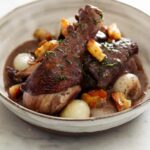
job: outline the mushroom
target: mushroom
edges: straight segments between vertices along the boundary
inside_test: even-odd
[[[73,100],[73,101],[69,103],[65,109],[61,112],[60,116],[66,118],[80,119],[84,119],[89,118],[90,114],[90,109],[87,103],[82,100]]]
[[[138,78],[135,74],[130,73],[126,73],[128,74],[125,74],[119,77],[114,84],[113,89],[113,91],[117,92],[121,92],[125,94],[125,95],[128,99],[132,99],[133,100],[139,98],[141,94],[141,86],[140,82]]]
[[[31,62],[34,61],[34,57],[29,53],[19,53],[15,58],[13,64],[15,69],[19,71],[21,71],[27,69],[30,65]]]

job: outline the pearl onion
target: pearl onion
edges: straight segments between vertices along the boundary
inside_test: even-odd
[[[14,63],[14,68],[19,71],[21,71],[29,67],[29,61],[33,59],[33,56],[31,54],[27,53],[21,53],[17,55],[14,60],[13,65]]]
[[[118,78],[113,87],[113,90],[116,92],[120,92],[124,93],[127,98],[135,99],[139,98],[139,97],[141,94],[141,85],[139,80],[137,76],[133,74],[129,73],[125,74]]]
[[[84,119],[89,118],[90,114],[90,109],[87,103],[81,100],[73,100],[72,102],[67,105],[67,106],[62,112],[60,116],[66,118],[80,119]]]

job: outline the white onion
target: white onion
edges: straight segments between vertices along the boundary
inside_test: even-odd
[[[125,74],[118,78],[113,87],[113,90],[116,92],[120,92],[124,93],[127,98],[136,99],[141,95],[141,85],[139,80],[137,76],[133,74],[129,73]]]
[[[21,53],[17,55],[14,60],[13,64],[15,69],[19,71],[21,71],[29,67],[29,60],[30,62],[32,58],[33,60],[33,56],[29,53]]]
[[[73,100],[72,102],[67,105],[67,106],[62,112],[60,116],[66,118],[80,119],[84,119],[89,118],[90,114],[90,109],[87,103],[82,100]]]

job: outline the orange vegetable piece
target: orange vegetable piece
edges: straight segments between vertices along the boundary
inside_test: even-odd
[[[55,48],[59,45],[58,41],[54,40],[50,40],[52,41],[44,41],[41,43],[42,45],[36,49],[35,48],[35,52],[34,52],[36,56],[37,57],[41,57],[46,51],[50,51]]]
[[[126,99],[125,95],[121,92],[114,92],[113,94],[112,92],[112,97],[116,105],[118,111],[121,111],[127,109],[131,107],[131,100],[127,99]]]
[[[11,86],[9,89],[9,96],[14,99],[18,97],[21,93],[20,86],[20,84],[18,84]]]
[[[110,39],[119,40],[120,40],[122,36],[121,37],[121,33],[119,29],[120,28],[118,28],[116,23],[114,23],[109,26],[108,27],[108,35]]]
[[[99,90],[92,90],[86,93],[83,93],[81,97],[86,103],[87,101],[87,103],[91,108],[95,108],[100,106],[104,104],[105,103],[106,103],[107,96],[107,92],[101,89]]]
[[[42,28],[37,28],[34,32],[33,36],[37,39],[42,40],[40,41],[45,40],[51,40],[51,38],[52,38],[50,33],[46,30]]]
[[[94,39],[90,39],[87,44],[87,49],[92,56],[96,58],[99,62],[103,61],[103,60],[106,56],[103,52],[99,45]]]
[[[61,21],[61,33],[66,37],[68,34],[68,27],[70,24],[68,20],[64,18],[62,18]]]

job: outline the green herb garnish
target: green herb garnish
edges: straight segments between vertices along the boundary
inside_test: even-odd
[[[102,62],[102,66],[103,65],[107,67],[112,67],[119,64],[119,62],[112,62],[114,63],[109,62],[109,60],[108,59],[104,59]]]
[[[93,19],[93,22],[96,26],[99,22],[100,24],[100,20]]]
[[[60,68],[62,71],[64,69],[64,65],[60,64],[55,65]]]
[[[64,55],[65,53],[63,52],[65,51],[60,48],[57,48],[57,50],[63,53]]]
[[[58,82],[69,79],[64,75],[56,75],[54,79],[56,81],[54,82]]]
[[[84,30],[88,27],[87,24],[80,23],[79,26],[81,29],[82,30]]]
[[[63,39],[60,39],[58,40],[59,44],[63,42]]]
[[[105,64],[105,66],[110,67],[112,67],[118,64],[119,63],[111,63],[109,64]]]
[[[52,51],[46,51],[45,53],[45,57],[48,57],[50,55],[56,56],[56,53]]]
[[[66,58],[65,60],[68,64],[72,64],[72,61]]]

